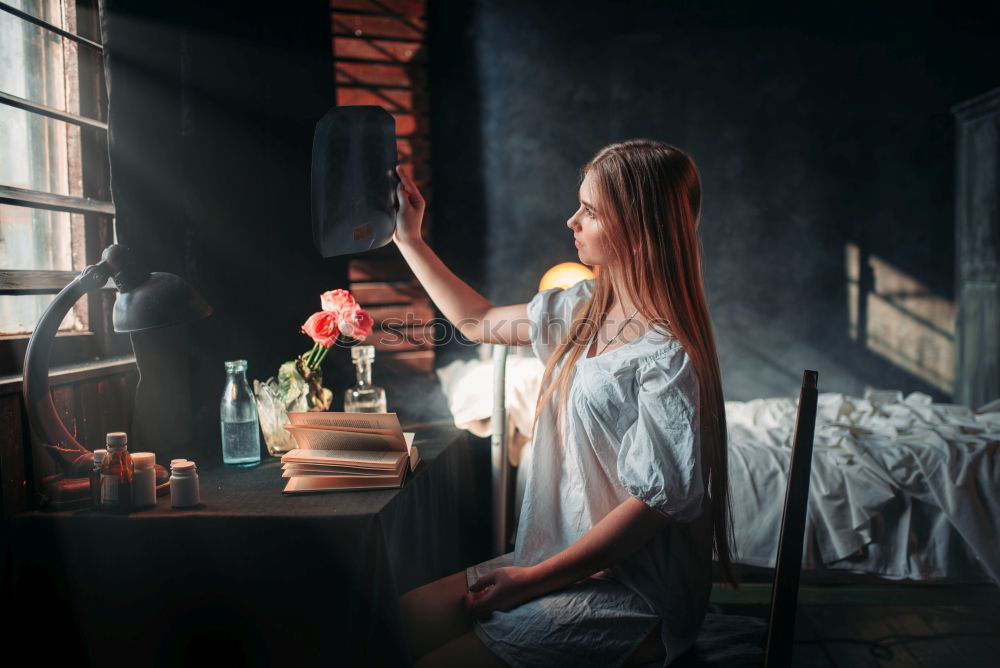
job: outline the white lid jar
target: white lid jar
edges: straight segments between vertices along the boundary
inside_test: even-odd
[[[127,432],[110,432],[106,434],[106,442],[107,446],[118,447],[127,446]]]
[[[170,493],[171,497],[171,506],[175,508],[181,508],[197,506],[200,502],[199,480],[195,462],[187,460],[171,463]]]
[[[136,452],[131,455],[134,467],[133,480],[133,502],[136,507],[156,506],[156,485],[155,462],[155,453],[149,452]]]

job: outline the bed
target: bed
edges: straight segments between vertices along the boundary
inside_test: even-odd
[[[973,581],[989,579],[1000,584],[1000,461],[1000,400],[976,409],[959,405],[934,403],[927,394],[869,389],[862,398],[833,392],[819,393],[803,570],[862,573],[893,579]],[[795,397],[778,397],[726,402],[734,528],[738,562],[757,567],[773,568],[796,409]],[[502,433],[510,469],[514,474],[511,502],[514,528],[524,488],[524,471],[519,465],[530,443],[531,419],[544,367],[526,348],[511,348],[504,358]],[[456,425],[482,438],[493,435],[494,364],[491,346],[482,346],[478,359],[458,360],[436,370]]]

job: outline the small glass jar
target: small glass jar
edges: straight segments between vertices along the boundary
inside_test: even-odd
[[[185,508],[195,506],[200,503],[200,496],[199,479],[195,462],[187,460],[171,464],[170,490],[171,506],[175,508]]]
[[[101,509],[116,512],[131,512],[133,508],[133,488],[134,466],[130,455],[127,449],[127,436],[125,432],[111,432],[106,435],[107,454],[102,462],[101,469]]]
[[[226,381],[220,404],[220,422],[224,465],[253,466],[259,464],[261,460],[260,431],[256,404],[246,379],[247,360],[225,361]]]
[[[371,345],[358,345],[351,348],[351,355],[355,366],[356,376],[356,385],[345,390],[344,401],[344,412],[379,413],[387,412],[386,395],[384,389],[372,384],[372,371],[375,355],[375,347]]]

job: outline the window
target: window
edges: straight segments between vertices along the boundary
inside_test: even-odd
[[[337,105],[380,105],[394,116],[396,127],[397,151],[400,162],[408,165],[428,205],[421,231],[425,239],[431,242],[433,198],[430,185],[429,154],[429,115],[427,89],[426,54],[427,29],[425,0],[330,0]],[[365,303],[378,308],[377,331],[382,331],[382,320],[418,321],[422,324],[406,327],[402,341],[396,336],[375,336],[373,342],[383,365],[405,373],[432,373],[434,368],[434,311],[430,300],[392,244],[351,259],[349,265],[349,290]]]
[[[107,102],[96,0],[0,0],[0,374],[20,373],[28,335],[54,296],[87,265],[97,262],[104,247],[113,242],[113,207],[110,202],[106,115]],[[53,364],[94,359],[110,354],[110,310],[115,295],[108,290],[82,298],[61,323],[52,359]]]

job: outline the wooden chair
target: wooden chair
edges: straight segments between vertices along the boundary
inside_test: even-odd
[[[804,370],[797,413],[781,528],[771,600],[765,649],[765,667],[778,668],[791,665],[794,631],[808,501],[818,396],[818,371]]]
[[[818,371],[805,370],[803,374],[792,445],[788,480],[781,525],[768,621],[754,617],[708,613],[694,647],[671,664],[678,668],[762,665],[766,668],[785,668],[791,665],[798,592],[802,560],[818,397]],[[660,665],[649,663],[648,668]]]

